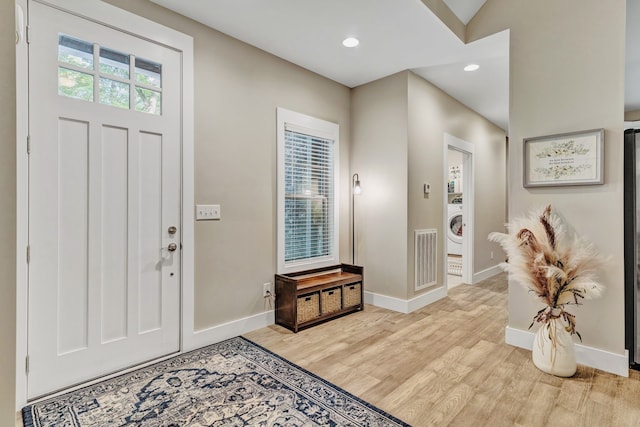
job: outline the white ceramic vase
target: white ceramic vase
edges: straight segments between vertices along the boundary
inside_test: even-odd
[[[574,347],[574,343],[570,334],[566,331],[564,326],[560,320],[552,319],[545,323],[541,326],[535,335],[532,352],[532,359],[535,366],[544,372],[557,376],[564,377],[569,377],[575,374],[577,367]]]

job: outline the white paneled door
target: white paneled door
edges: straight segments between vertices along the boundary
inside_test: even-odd
[[[163,46],[35,2],[30,2],[29,86],[30,140],[29,169],[29,292],[28,323],[28,397],[33,398],[180,350],[180,208],[181,54]]]

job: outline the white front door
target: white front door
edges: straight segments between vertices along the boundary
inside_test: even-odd
[[[180,303],[181,109],[181,56],[176,51],[35,2],[29,2],[30,43],[29,48],[29,209],[28,396],[33,398],[179,350]]]

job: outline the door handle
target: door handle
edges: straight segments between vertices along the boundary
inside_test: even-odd
[[[175,243],[170,243],[169,245],[168,243],[167,249],[169,252],[173,252],[177,250],[177,244]]]

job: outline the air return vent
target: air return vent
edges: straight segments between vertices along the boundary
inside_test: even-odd
[[[414,250],[415,262],[415,291],[436,284],[437,276],[437,270],[436,266],[437,256],[437,229],[426,229],[424,230],[414,230],[414,236],[415,246]]]

